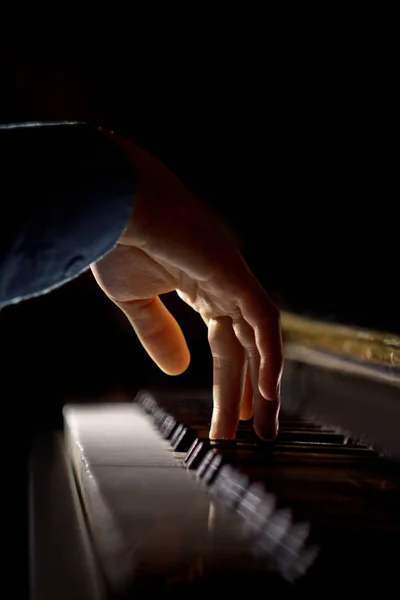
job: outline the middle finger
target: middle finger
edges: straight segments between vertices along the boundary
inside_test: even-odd
[[[209,333],[208,337],[213,358],[214,369],[213,374],[213,413],[210,434],[210,439],[235,439],[238,423],[245,371],[245,355],[244,348],[239,342],[233,330],[232,321],[230,317],[211,318],[208,327]]]

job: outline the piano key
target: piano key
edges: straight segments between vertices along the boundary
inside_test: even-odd
[[[155,581],[188,580],[193,576],[193,566],[201,563],[201,569],[195,574],[199,581],[207,580],[216,572],[226,573],[229,584],[230,569],[234,568],[238,573],[251,571],[256,563],[251,563],[251,551],[232,512],[213,502],[207,491],[182,468],[173,468],[171,461],[173,454],[168,443],[159,435],[144,412],[137,406],[103,406],[97,407],[68,407],[64,410],[67,442],[77,476],[91,530],[107,580],[114,593],[121,593],[146,583],[151,586]]]
[[[315,443],[336,444],[343,444],[345,436],[336,432],[316,431],[302,430],[298,428],[295,429],[289,428],[279,430],[276,440],[277,443],[288,440],[290,441]]]
[[[272,557],[282,541],[287,535],[292,525],[292,514],[290,509],[282,509],[273,513],[266,523],[259,535],[254,545],[254,551],[256,555]]]
[[[153,394],[149,393],[146,391],[141,391],[136,395],[135,402],[140,405],[141,405],[144,410],[149,414],[153,414],[158,408],[158,404],[153,395]]]
[[[89,464],[113,465],[170,466],[174,468],[180,467],[180,464],[169,450],[169,444],[165,441],[152,429],[159,442],[150,446],[144,432],[149,428],[149,422],[142,411],[136,414],[132,412],[132,405],[109,405],[103,404],[95,411],[90,407],[80,406],[73,410],[69,407],[64,408],[64,414],[68,424],[65,434],[71,452],[82,457],[82,468]],[[82,435],[85,440],[85,454],[82,456],[81,440]],[[107,422],[107,428],[103,423]]]
[[[276,498],[271,494],[266,493],[264,487],[258,483],[253,483],[248,488],[238,504],[237,511],[240,516],[243,520],[242,525],[242,530],[245,535],[253,537],[261,532],[262,529],[275,511],[276,505]]]
[[[153,419],[155,424],[160,431],[160,429],[163,423],[168,416],[168,412],[161,407],[158,407],[153,414]]]
[[[333,520],[337,522],[344,522],[346,513],[346,527],[356,528],[368,526],[382,528],[385,520],[394,528],[399,529],[399,518],[394,508],[390,508],[375,490],[374,485],[368,478],[362,479],[362,473],[352,471],[339,473],[334,467],[330,470],[306,467],[302,468],[288,469],[246,466],[239,468],[248,475],[251,481],[263,483],[267,491],[279,497],[281,503],[286,503],[308,519],[313,517],[314,521],[322,519],[326,524]],[[400,500],[398,490],[395,497]],[[397,503],[392,496],[393,506]],[[376,520],[379,513],[379,521]]]
[[[213,448],[205,457],[198,469],[196,473],[197,478],[202,480],[205,484],[210,485],[213,481],[217,474],[219,470],[223,465],[223,461],[222,457],[220,453]]]
[[[280,424],[280,430],[285,431],[289,429],[294,429],[308,431],[315,431],[319,432],[322,431],[326,431],[335,432],[335,429],[325,428],[323,425],[315,423],[311,421],[305,421],[298,417],[294,418],[291,418],[286,415],[284,410],[280,413],[285,416],[284,420]]]
[[[186,429],[186,427],[183,423],[179,423],[179,424],[175,429],[172,435],[169,440],[172,447],[173,447],[176,442],[176,441],[184,430]]]
[[[213,479],[223,466],[229,464],[248,477],[252,485],[261,485],[262,493],[270,500],[260,504],[259,511],[253,511],[254,519],[245,520],[239,511],[246,513],[242,499],[235,508],[246,532],[245,522],[254,524],[246,530],[254,536],[270,517],[269,503],[273,506],[273,510],[291,509],[295,521],[274,553],[284,555],[284,540],[289,540],[298,519],[308,519],[312,525],[311,544],[322,541],[326,552],[334,538],[340,557],[346,555],[336,541],[342,538],[352,540],[352,544],[359,549],[359,553],[366,558],[360,538],[363,531],[371,532],[374,540],[381,540],[378,545],[385,548],[382,535],[394,536],[400,529],[396,507],[399,503],[399,469],[392,461],[382,460],[382,456],[367,443],[326,425],[298,417],[282,408],[280,416],[280,432],[274,443],[265,449],[255,435],[251,421],[240,422],[236,438],[237,448],[233,445],[224,447],[217,442],[204,454],[197,468],[196,475],[200,482],[206,482],[208,475],[211,489]],[[187,425],[199,429],[207,428],[212,407],[210,396],[205,400],[198,398],[194,404],[189,399],[190,408],[180,401],[175,412],[173,398],[168,400],[170,410]],[[288,567],[286,576],[295,579],[302,573],[302,565],[308,566],[317,555],[317,546],[309,548],[307,541],[292,566],[290,557],[286,556]],[[263,510],[266,514],[257,527],[257,517]],[[391,490],[387,494],[382,490]]]
[[[372,452],[365,452],[365,448],[345,448],[338,444],[331,444],[329,450],[324,445],[319,447],[317,452],[314,444],[305,444],[301,450],[286,443],[282,445],[275,444],[275,448],[281,448],[286,449],[286,453],[275,449],[274,456],[274,461],[278,464],[292,463],[301,465],[306,460],[310,465],[310,460],[315,463],[321,466],[321,454],[334,452],[333,457],[335,461],[340,460],[342,464],[352,467],[354,463],[360,466],[359,459],[359,455],[364,459],[374,461],[376,460],[376,453]],[[265,467],[271,459],[265,454],[260,454],[260,449],[255,450],[254,446],[250,444],[242,444],[235,442],[222,444],[218,442],[213,442],[214,449],[219,448],[223,456],[224,462],[238,465],[243,470],[248,463],[254,473],[253,468],[258,465],[258,468],[262,467],[263,473],[262,477],[265,477],[266,471]],[[214,468],[221,465],[222,460],[214,458],[213,463]],[[292,450],[294,449],[301,453],[297,456],[297,460],[293,460]],[[206,460],[201,466],[200,473],[200,477],[206,470]],[[215,475],[210,470],[210,481]],[[331,491],[329,487],[326,492],[330,497]],[[352,473],[348,473],[348,477],[352,478]],[[331,476],[338,470],[335,468]],[[356,455],[356,462],[353,456]],[[241,446],[242,451],[238,450]],[[336,504],[339,500],[335,499]],[[286,459],[290,456],[289,460]]]
[[[299,555],[305,546],[310,533],[310,524],[306,522],[300,522],[293,525],[282,539],[274,554],[274,560],[277,564],[278,568],[291,580],[293,577],[292,570],[299,558]]]
[[[171,438],[176,428],[179,424],[177,420],[172,415],[168,415],[168,416],[164,421],[160,429],[160,432],[163,437],[163,438],[167,440]]]
[[[294,563],[284,567],[284,575],[287,580],[294,583],[306,574],[309,569],[315,562],[321,551],[319,547],[315,545],[313,545],[305,548],[304,550],[300,551]]]
[[[184,427],[180,433],[179,436],[175,438],[173,443],[171,444],[175,452],[187,452],[192,444],[196,438],[196,434],[195,431],[188,427]]]
[[[225,504],[231,508],[235,508],[245,494],[249,484],[248,477],[233,468],[229,465],[226,464],[221,467],[216,475],[210,488],[211,493]]]
[[[178,435],[171,439],[171,445],[174,450],[178,451],[177,446],[179,446],[182,452],[188,452],[192,444],[195,440],[199,440],[209,442],[209,429],[198,429],[184,426],[180,431]]]
[[[245,466],[249,464],[252,466],[258,465],[266,466],[273,458],[270,450],[265,450],[262,448],[255,447],[249,444],[234,443],[223,444],[217,442],[209,446],[217,451],[223,457],[224,461],[231,465],[238,465]]]
[[[197,469],[196,474],[197,478],[200,479],[204,478],[207,472],[210,465],[215,457],[219,456],[221,458],[216,449],[212,448],[210,448],[205,455],[201,461]]]
[[[209,441],[208,436],[212,407],[211,395],[198,396],[193,402],[189,394],[181,394],[177,399],[171,394],[155,394],[146,398],[148,424],[154,419],[153,431],[162,438],[162,452],[184,467],[183,472],[204,492],[218,489],[217,482],[220,472],[231,469],[232,480],[248,478],[249,487],[239,485],[229,490],[229,479],[215,496],[215,506],[231,507],[242,536],[250,541],[266,531],[272,517],[281,511],[290,510],[294,518],[273,552],[274,561],[268,560],[268,568],[277,568],[287,579],[295,581],[305,573],[317,556],[318,544],[324,549],[337,548],[341,562],[347,560],[338,540],[346,536],[362,555],[363,545],[359,540],[366,531],[385,548],[381,534],[386,533],[391,540],[396,531],[400,532],[400,515],[397,516],[399,500],[398,467],[383,460],[376,450],[331,428],[280,411],[280,433],[274,443],[265,444],[256,437],[251,422],[240,422],[235,441]],[[190,429],[197,438],[185,452],[174,453],[171,434],[169,442],[164,441],[161,427],[159,433],[155,405],[174,419],[173,434],[180,426],[180,436],[185,428]],[[304,532],[302,520],[311,522],[311,536],[304,542]],[[264,547],[272,547],[272,541],[264,534]],[[208,524],[214,522],[213,511],[209,511]],[[381,491],[385,489],[391,491],[385,496]],[[194,453],[196,448],[200,448],[198,456]],[[234,496],[239,489],[239,500]],[[273,520],[270,528],[277,524]],[[264,555],[271,554],[264,549]]]
[[[21,596],[33,600],[105,600],[106,595],[103,575],[100,570],[96,556],[92,546],[89,533],[85,525],[85,518],[78,492],[74,483],[74,476],[61,431],[38,435],[34,441],[29,465],[30,489],[30,593]],[[6,592],[3,597],[17,598],[16,589],[20,589],[18,585],[12,584],[12,592],[9,597]],[[18,536],[12,541],[16,545]],[[15,534],[15,527],[11,532]]]
[[[191,447],[188,451],[184,459],[184,463],[187,468],[191,470],[198,468],[201,462],[210,448],[209,442],[197,439],[193,443]]]

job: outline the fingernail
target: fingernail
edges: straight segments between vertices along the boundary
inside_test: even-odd
[[[261,392],[260,388],[260,392],[264,399],[269,402],[279,402],[280,396],[280,391],[281,385],[279,381],[278,383],[275,387],[269,386],[268,389]]]
[[[273,422],[268,422],[260,424],[254,424],[254,428],[258,437],[265,441],[271,441],[275,439],[277,435],[279,426],[279,422],[277,420],[273,420]]]
[[[278,432],[279,420],[279,411],[280,403],[278,399],[266,401],[255,405],[254,428],[258,436],[262,439],[266,441],[275,439]]]
[[[278,431],[276,428],[271,429],[273,430],[268,430],[261,432],[255,427],[255,430],[258,437],[262,440],[268,442],[272,441],[276,438]]]
[[[209,434],[209,438],[212,440],[218,440],[235,439],[236,433],[236,428],[226,423],[219,423],[212,421],[212,422]]]

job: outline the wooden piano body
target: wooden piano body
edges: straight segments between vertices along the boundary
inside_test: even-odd
[[[400,341],[397,337],[320,323],[286,314],[283,319],[286,363],[282,391],[282,413],[279,437],[273,445],[257,443],[249,423],[241,423],[236,442],[209,443],[207,433],[211,409],[211,394],[204,390],[142,390],[133,403],[108,405],[70,405],[65,408],[65,433],[38,438],[31,460],[31,571],[33,599],[62,598],[108,599],[141,598],[160,592],[179,597],[215,596],[216,592],[234,596],[272,592],[315,595],[327,592],[365,592],[374,584],[384,588],[397,580],[397,554],[400,526]]]

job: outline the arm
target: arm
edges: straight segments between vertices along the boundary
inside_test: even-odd
[[[0,126],[0,156],[1,166],[0,189],[1,204],[0,237],[0,306],[48,291],[74,277],[113,248],[127,224],[134,203],[134,174],[132,162],[105,132],[96,127],[78,123],[42,124]]]

